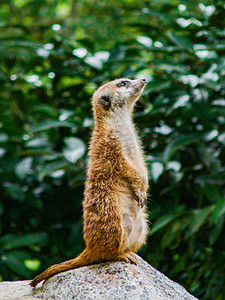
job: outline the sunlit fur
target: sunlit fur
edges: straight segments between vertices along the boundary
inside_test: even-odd
[[[140,79],[136,80],[122,79],[117,79],[102,86],[94,93],[92,101],[95,123],[89,150],[89,162],[87,174],[87,180],[85,184],[85,196],[83,202],[84,238],[86,246],[85,250],[77,257],[68,261],[58,264],[52,266],[39,275],[31,282],[31,286],[36,286],[40,281],[45,280],[58,273],[68,270],[105,261],[123,261],[131,263],[136,263],[136,258],[134,254],[141,246],[145,242],[147,234],[147,221],[145,205],[147,194],[148,182],[147,169],[144,160],[143,152],[135,129],[132,120],[133,107],[140,96],[145,85],[145,81]],[[110,99],[110,107],[104,106],[100,101],[104,95]],[[117,86],[120,81],[128,81],[127,86]]]

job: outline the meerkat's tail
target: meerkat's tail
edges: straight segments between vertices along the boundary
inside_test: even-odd
[[[62,263],[53,265],[48,268],[42,273],[35,277],[30,284],[33,288],[34,287],[40,282],[44,280],[46,280],[56,274],[69,270],[92,264],[94,263],[93,260],[91,260],[86,250],[86,248],[80,255],[73,259],[63,262]]]

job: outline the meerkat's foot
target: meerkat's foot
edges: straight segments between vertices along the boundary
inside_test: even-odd
[[[134,253],[130,252],[127,252],[119,256],[118,260],[121,261],[123,261],[127,263],[131,263],[136,265],[137,263],[137,259]]]

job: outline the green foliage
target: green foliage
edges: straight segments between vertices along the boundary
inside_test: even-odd
[[[139,1],[107,1],[107,5],[94,1],[74,1],[69,4],[63,1],[8,1],[0,3],[1,22],[0,27],[0,184],[1,195],[0,208],[0,277],[4,280],[12,280],[20,278],[30,278],[51,264],[74,257],[83,249],[81,207],[87,162],[87,147],[93,122],[90,104],[91,95],[99,84],[118,77],[128,77],[145,76],[148,80],[144,96],[137,106],[135,120],[140,130],[147,158],[150,174],[150,193],[149,206],[151,226],[151,233],[147,245],[139,252],[147,261],[202,299],[224,299],[225,273],[224,246],[225,178],[225,40],[224,22],[225,10],[223,1]]]

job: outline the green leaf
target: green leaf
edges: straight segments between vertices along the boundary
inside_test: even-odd
[[[181,135],[169,143],[168,144],[163,153],[162,158],[163,162],[165,162],[165,163],[171,160],[172,156],[179,150],[183,147],[193,143],[199,142],[201,140],[202,136],[202,134],[196,133],[191,133],[193,134]]]
[[[114,62],[119,61],[119,62],[124,59],[125,55],[125,49],[122,45],[121,47],[116,48],[112,50],[109,57],[108,62]]]
[[[216,204],[214,209],[213,209],[211,218],[213,222],[217,223],[221,217],[221,216],[225,214],[225,198],[221,198]]]
[[[5,133],[0,133],[0,143],[3,143],[8,141],[8,135]]]
[[[43,180],[45,176],[49,175],[58,170],[63,170],[69,166],[70,164],[69,162],[64,160],[59,160],[61,161],[52,162],[48,164],[43,167],[41,167],[40,171],[38,173],[38,177],[39,181],[41,181]]]
[[[69,137],[70,138],[65,138],[64,141],[66,145],[66,147],[63,152],[64,157],[69,161],[73,163],[74,163],[84,154],[86,150],[86,146],[84,142],[80,139],[79,138]]]
[[[8,47],[20,47],[29,48],[33,50],[33,49],[38,48],[42,48],[42,44],[38,43],[30,42],[26,41],[14,40],[5,40],[7,41],[2,41],[2,46],[5,45]]]
[[[210,242],[211,247],[215,242],[216,242],[222,231],[224,227],[224,222],[223,218],[219,218],[212,230],[209,238]]]
[[[163,172],[163,164],[159,162],[152,162],[151,165],[151,170],[150,175],[155,182],[157,182],[158,179]]]
[[[3,250],[7,250],[25,247],[33,245],[42,245],[46,244],[47,240],[47,235],[44,233],[37,233],[33,234],[24,234],[23,236],[19,236],[13,235],[12,234],[6,235],[1,238],[0,239],[0,248],[3,252]]]
[[[196,182],[197,182],[203,185],[208,184],[206,183],[211,184],[224,185],[224,182],[225,174],[223,171],[222,173],[218,173],[214,175],[215,174],[211,175],[212,174],[201,175],[196,178]]]
[[[167,227],[168,224],[184,214],[184,213],[182,210],[181,212],[172,214],[165,215],[160,218],[160,219],[156,221],[152,228],[151,233],[153,234],[155,233],[164,227]]]
[[[55,151],[51,151],[38,149],[31,149],[33,150],[28,150],[22,151],[15,153],[19,156],[43,156],[55,158],[63,158],[63,155],[62,154]]]
[[[31,139],[26,142],[25,146],[28,148],[42,148],[46,149],[50,144],[46,135],[44,134],[46,133],[41,133],[39,137],[36,137]],[[38,151],[40,150],[38,149],[34,149]]]
[[[214,205],[201,209],[197,209],[192,212],[189,217],[189,230],[187,236],[189,237],[191,236],[199,230],[201,226],[208,221],[208,217],[211,212],[213,211],[214,207]]]
[[[26,197],[26,193],[23,191],[23,187],[18,184],[9,182],[5,182],[7,183],[4,183],[4,187],[8,195],[12,198],[19,201],[19,202],[23,202],[24,201]]]
[[[214,116],[213,113],[211,106],[205,103],[202,103],[196,102],[192,104],[192,106],[197,116],[199,116],[199,119],[200,117],[202,121],[208,122],[212,120]]]
[[[73,123],[57,121],[51,121],[47,122],[31,127],[29,131],[32,133],[40,132],[41,131],[45,131],[53,128],[64,127],[70,127],[70,128],[74,127],[74,125]]]
[[[179,256],[179,258],[175,264],[174,268],[174,272],[176,272],[176,273],[184,271],[187,267],[188,256],[189,256],[187,251],[185,252],[184,253],[180,258]]]
[[[28,158],[23,159],[20,163],[16,165],[15,170],[16,175],[21,179],[24,179],[29,172],[31,171],[32,159],[31,157],[26,157]]]
[[[211,184],[208,183],[203,186],[203,190],[205,195],[209,200],[212,204],[212,202],[214,203],[218,203],[221,199],[221,192],[219,186],[214,184],[215,185]]]
[[[176,236],[178,231],[181,231],[181,223],[179,218],[175,219],[177,220],[173,220],[172,224],[170,221],[170,224],[163,233],[163,237],[161,239],[161,245],[162,249],[164,249],[172,243],[173,243],[174,240],[176,240]]]
[[[56,118],[58,116],[58,112],[56,108],[52,106],[46,104],[42,104],[42,105],[35,106],[33,109],[34,114],[35,113],[38,112],[42,114],[45,114],[54,118]]]
[[[33,271],[37,271],[39,268],[41,264],[40,260],[36,259],[28,259],[24,261],[25,266],[29,269]]]
[[[5,253],[1,258],[2,258],[2,262],[8,266],[12,271],[21,276],[24,278],[29,278],[31,275],[31,271],[28,270],[25,265],[23,261],[22,262],[16,254],[9,253]]]
[[[168,37],[173,43],[182,48],[185,48],[189,50],[193,50],[193,42],[192,44],[191,40],[184,36],[178,35],[172,32],[167,32],[167,35]]]
[[[170,87],[171,83],[170,81],[165,81],[154,79],[156,80],[151,81],[148,83],[147,84],[147,85],[145,89],[145,94],[151,93],[153,92],[157,92],[165,89],[169,87]]]

